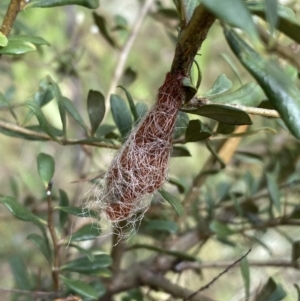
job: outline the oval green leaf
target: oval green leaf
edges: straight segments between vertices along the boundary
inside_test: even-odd
[[[20,41],[15,40],[17,41],[11,40],[13,41],[8,41],[8,44],[4,47],[0,47],[0,54],[7,55],[17,55],[24,54],[30,52],[36,51],[36,46],[33,44],[28,42]]]
[[[49,155],[44,153],[40,153],[37,158],[38,173],[46,188],[51,181],[54,175],[55,169],[55,163],[53,157]]]
[[[77,231],[71,235],[71,241],[82,241],[95,239],[96,237],[100,235],[101,232],[99,228],[97,228],[95,224],[87,224],[82,227]]]
[[[162,231],[167,232],[171,234],[175,234],[178,230],[178,226],[174,221],[168,220],[151,220],[147,222],[145,229],[150,230]]]
[[[214,96],[219,95],[231,89],[232,87],[232,82],[227,78],[225,74],[220,74],[222,75],[219,75],[212,87],[208,92],[204,94],[204,97],[209,98],[213,97]]]
[[[173,151],[172,149],[171,157],[184,157],[191,156],[191,154],[188,149],[184,146],[173,146]]]
[[[32,233],[27,236],[27,239],[30,240],[35,243],[38,248],[44,256],[51,266],[52,260],[52,254],[48,244],[47,243],[42,236],[38,235],[39,234]]]
[[[63,190],[60,189],[59,192],[59,206],[63,206],[68,207],[69,205],[69,199],[67,193]],[[68,213],[62,210],[59,210],[59,223],[60,229],[64,229],[63,228],[67,221],[68,217]]]
[[[196,119],[198,120],[193,120],[189,121],[188,128],[187,126],[185,137],[185,142],[195,142],[208,139],[211,135],[211,131],[204,127],[200,120]]]
[[[91,132],[92,136],[93,136],[98,128],[104,117],[105,113],[105,99],[104,95],[100,92],[98,91],[90,90],[88,94],[87,103],[87,108],[90,121],[91,125]]]
[[[75,5],[82,6],[87,8],[94,9],[98,8],[99,4],[99,0],[32,0],[27,3],[25,7],[25,8],[36,7],[44,8],[61,6],[70,5]]]
[[[45,45],[50,46],[50,43],[48,42],[44,39],[40,37],[36,36],[18,35],[9,35],[9,41],[16,41],[27,42],[31,43],[35,45],[40,45],[38,46]]]
[[[164,199],[173,207],[178,215],[179,216],[183,214],[184,210],[184,209],[179,199],[178,199],[174,196],[168,192],[162,189],[158,191],[163,198]]]
[[[0,33],[0,47],[4,47],[7,46],[8,42],[8,40],[6,36],[1,32]]]

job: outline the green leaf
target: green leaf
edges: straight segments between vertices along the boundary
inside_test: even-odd
[[[5,55],[15,55],[24,54],[30,52],[36,51],[36,47],[34,44],[27,42],[21,41],[17,41],[11,40],[13,41],[8,41],[8,42],[7,46],[3,47],[0,47],[0,54]]]
[[[76,249],[88,258],[91,262],[94,261],[95,258],[93,253],[90,251],[83,248],[77,244],[73,243],[68,243],[68,246],[76,248]]]
[[[87,104],[87,108],[90,121],[91,125],[91,130],[92,136],[93,136],[98,128],[104,117],[105,113],[105,98],[103,94],[102,93],[98,91],[90,90],[88,94]]]
[[[66,263],[66,264],[61,267],[61,271],[65,271],[76,272],[84,274],[96,274],[102,270],[104,268],[111,266],[112,262],[112,260],[110,256],[106,254],[99,254],[94,256],[94,260],[91,262],[88,257],[82,257]]]
[[[65,109],[64,100],[60,89],[57,83],[56,83],[52,80],[50,76],[49,77],[49,82],[53,89],[53,94],[57,102],[61,120],[62,123],[64,136],[66,136],[66,113]]]
[[[265,98],[264,93],[260,86],[253,82],[245,84],[238,89],[230,93],[224,94],[226,95],[216,96],[211,98],[211,101],[218,103],[237,104],[254,107],[258,106],[264,98]]]
[[[218,237],[223,238],[230,235],[234,234],[235,232],[232,230],[225,224],[217,220],[214,220],[210,223],[209,228],[210,230],[215,233]]]
[[[289,37],[298,43],[300,43],[300,35],[299,37],[300,26],[298,23],[297,18],[293,10],[290,8],[286,6],[279,4],[277,4],[277,16],[278,20],[277,24],[277,28]],[[268,19],[265,13],[265,6],[263,1],[247,1],[246,4],[249,8],[252,13],[264,19]]]
[[[55,135],[55,134],[51,125],[49,124],[39,106],[39,105],[31,101],[30,102],[26,102],[25,101],[24,106],[27,107],[32,110],[33,114],[34,113],[38,120],[40,125],[47,134],[53,139],[58,142],[60,142],[59,141]]]
[[[77,5],[92,9],[94,9],[98,8],[99,5],[99,1],[97,0],[31,0],[26,4],[25,8],[36,7],[44,8],[61,6],[70,5]]]
[[[90,210],[73,206],[58,206],[54,208],[64,212],[74,215],[78,217],[89,217],[99,219],[99,216],[97,212],[93,210]]]
[[[172,177],[168,177],[168,183],[169,183],[176,186],[180,194],[181,193],[185,193],[186,189],[186,187],[182,183],[181,181],[177,179]]]
[[[189,123],[189,118],[187,113],[183,112],[180,111],[177,117],[175,127],[174,135],[174,139],[178,139],[182,137],[185,133],[188,125]]]
[[[297,301],[300,301],[300,289],[298,285],[296,284],[294,284],[295,288],[297,292]]]
[[[61,275],[60,276],[60,277],[64,284],[70,289],[78,294],[83,297],[90,298],[93,300],[97,300],[99,295],[98,291],[94,288],[86,283],[78,280],[75,280],[69,279]]]
[[[233,26],[241,29],[248,33],[254,43],[257,43],[259,40],[255,25],[253,21],[252,17],[244,1],[245,0],[228,0],[224,1],[214,0],[202,0],[203,5],[215,15],[222,20]]]
[[[137,103],[136,104],[136,108],[138,115],[139,119],[140,119],[147,113],[148,109],[147,105],[144,103],[139,102]]]
[[[46,188],[51,181],[54,175],[55,169],[55,163],[53,157],[49,155],[44,153],[40,153],[37,158],[37,162],[38,170],[40,177]]]
[[[208,139],[211,135],[211,131],[210,131],[202,124],[200,120],[196,119],[198,120],[193,120],[189,121],[188,128],[187,126],[185,138],[185,143],[190,142],[195,142]]]
[[[8,107],[9,110],[13,117],[16,121],[18,124],[18,120],[17,116],[11,106],[8,100],[7,100],[5,96],[1,91],[0,93],[0,102],[4,103],[6,107]]]
[[[184,157],[191,156],[191,154],[187,148],[183,146],[173,146],[173,151],[172,149],[171,157]]]
[[[0,33],[0,47],[4,47],[7,46],[8,42],[8,40],[6,36],[1,32]]]
[[[265,0],[265,11],[266,19],[269,25],[270,30],[270,34],[273,35],[278,23],[278,4],[277,0]]]
[[[281,213],[281,207],[280,196],[280,192],[278,186],[276,182],[275,176],[271,173],[266,173],[267,185],[270,197],[270,198],[272,202],[279,214]]]
[[[298,259],[299,261],[300,255],[300,241],[298,240],[299,241],[294,241],[292,245],[292,257],[291,259],[293,263],[297,263]]]
[[[234,125],[230,125],[225,123],[219,122],[218,125],[216,132],[221,134],[226,135],[230,134],[235,130],[235,126]]]
[[[49,43],[44,39],[41,37],[36,36],[20,35],[9,35],[9,41],[16,41],[27,42],[31,43],[35,45],[40,45],[38,46],[45,45],[50,46],[50,43]]]
[[[102,124],[104,125],[100,125],[97,130],[95,136],[100,138],[101,137],[105,137],[107,135],[112,133],[116,128],[116,126],[107,124]]]
[[[68,207],[69,205],[69,199],[67,193],[63,190],[59,189],[59,206],[62,207]],[[65,224],[67,221],[68,217],[68,213],[62,210],[60,210],[59,213],[59,223],[60,229],[63,229]]]
[[[131,112],[133,116],[135,122],[137,122],[139,120],[139,116],[135,105],[131,95],[127,90],[127,89],[120,85],[117,87],[120,87],[125,92],[129,105]]]
[[[74,105],[72,101],[65,97],[62,97],[62,101],[67,111],[79,125],[83,128],[86,133],[88,133],[88,128],[83,120],[81,116]]]
[[[132,118],[129,110],[128,107],[125,102],[120,96],[113,94],[112,94],[110,98],[111,108],[113,118],[117,126],[119,131],[124,139],[130,131],[132,127]]]
[[[274,278],[269,278],[269,279],[266,284],[265,284],[261,290],[256,296],[254,300],[255,301],[279,301],[283,299],[284,299],[287,294],[286,293],[281,286],[276,283],[273,279]]]
[[[200,0],[184,0],[180,2],[183,3],[184,7],[185,8],[181,8],[181,12],[180,15],[183,15],[184,13],[185,19],[184,17],[185,23],[186,25],[190,20],[193,14],[196,7],[200,5],[202,1]]]
[[[232,87],[232,82],[227,78],[225,74],[220,74],[222,75],[219,75],[212,87],[208,92],[204,94],[204,97],[209,98],[213,97],[214,96],[219,95],[231,89]]]
[[[178,230],[178,226],[174,221],[168,220],[149,220],[151,221],[147,221],[147,223],[145,227],[145,229],[150,230],[162,231],[167,232],[171,234],[175,234]]]
[[[184,209],[179,199],[178,199],[173,195],[166,191],[162,189],[160,190],[158,190],[158,191],[163,198],[164,199],[173,207],[178,215],[179,216],[183,214],[184,210]]]
[[[121,80],[122,84],[122,86],[128,87],[129,86],[136,80],[137,76],[137,72],[131,67],[127,67],[124,72]]]
[[[194,97],[197,92],[197,88],[193,85],[190,79],[190,78],[185,77],[182,81],[182,85],[184,90],[185,96],[185,101],[188,102]]]
[[[225,29],[225,36],[231,48],[245,68],[248,70],[261,86],[269,100],[279,113],[286,125],[294,136],[299,139],[300,139],[300,92],[296,85],[292,81],[280,68],[274,61],[271,61],[262,57],[256,52],[237,35],[231,30]]]
[[[208,104],[210,105],[205,105],[200,108],[189,110],[183,110],[184,112],[198,115],[213,119],[217,121],[233,125],[248,125],[252,124],[252,123],[251,119],[247,113],[242,110],[235,108],[223,105],[215,104]]]
[[[23,290],[30,291],[32,286],[30,280],[30,278],[27,267],[22,259],[19,255],[14,255],[10,257],[9,262],[16,285],[17,288]]]
[[[30,240],[36,244],[38,248],[44,256],[51,266],[52,262],[52,254],[48,244],[44,239],[43,237],[37,234],[32,233],[27,236],[27,239]]]
[[[0,203],[4,204],[11,212],[15,217],[21,220],[26,221],[34,222],[35,224],[42,225],[47,225],[46,221],[43,220],[38,217],[31,212],[24,206],[18,202],[12,197],[8,196],[3,196],[5,197],[0,197]]]
[[[250,292],[250,271],[248,261],[246,257],[242,259],[240,263],[241,272],[243,279],[245,290],[245,301],[247,301],[249,300]]]
[[[77,231],[71,235],[71,241],[82,241],[95,239],[101,233],[100,229],[95,226],[95,224],[86,224]]]
[[[110,34],[110,32],[107,27],[106,21],[104,17],[100,15],[93,12],[93,16],[94,22],[98,28],[104,39],[114,48],[118,47],[115,41]]]

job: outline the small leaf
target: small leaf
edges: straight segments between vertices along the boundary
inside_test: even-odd
[[[104,268],[111,266],[112,262],[112,260],[110,256],[106,254],[99,254],[94,256],[94,260],[92,262],[86,257],[82,257],[66,263],[66,264],[61,267],[61,271],[67,271],[76,272],[84,274],[96,274]]]
[[[254,107],[258,106],[264,98],[265,98],[264,93],[260,86],[253,82],[244,85],[238,89],[230,93],[223,95],[212,97],[211,100],[212,101],[216,103],[239,104],[245,106],[249,106]]]
[[[189,123],[189,118],[187,113],[183,112],[179,112],[179,114],[178,114],[175,126],[174,137],[174,139],[178,139],[182,137],[185,133],[188,125]]]
[[[222,75],[219,75],[212,87],[208,92],[204,94],[204,97],[209,98],[213,97],[214,96],[219,95],[231,89],[232,87],[232,82],[227,78],[225,74],[220,74]]]
[[[252,123],[251,119],[247,113],[242,110],[235,108],[223,105],[213,104],[208,104],[210,105],[205,105],[200,108],[189,110],[183,110],[184,112],[198,115],[213,119],[221,122],[233,125],[248,125],[252,124]]]
[[[98,137],[105,137],[107,135],[112,133],[116,128],[116,126],[107,124],[102,124],[104,125],[100,125],[97,130],[95,136]]]
[[[7,46],[8,42],[8,40],[6,36],[1,32],[0,33],[0,47],[4,47]]]
[[[184,4],[184,8],[181,8],[181,12],[180,15],[184,15],[185,16],[184,21],[185,19],[185,25],[189,22],[197,6],[199,6],[201,2],[201,0],[185,0],[180,2]]]
[[[245,301],[249,300],[250,292],[250,271],[248,262],[247,258],[243,258],[240,263],[241,273],[242,275],[245,288]]]
[[[49,155],[44,153],[40,153],[37,158],[38,171],[41,178],[46,188],[51,181],[54,175],[55,167],[55,163],[53,157]]]
[[[265,9],[266,19],[269,25],[270,30],[270,34],[273,35],[278,23],[278,4],[277,0],[265,0]]]
[[[174,208],[178,216],[182,215],[184,211],[184,209],[179,199],[178,199],[173,195],[166,191],[162,189],[158,191],[163,198],[164,199]]]
[[[100,32],[106,41],[114,48],[117,46],[115,41],[111,36],[109,31],[107,27],[106,21],[104,17],[94,12],[93,15],[94,22],[97,26]]]
[[[136,104],[136,109],[138,114],[139,120],[147,113],[148,109],[147,105],[144,103],[139,102],[137,103]]]
[[[37,118],[39,122],[40,125],[47,134],[54,140],[58,142],[59,142],[53,131],[52,126],[49,124],[39,106],[39,105],[31,101],[30,102],[26,102],[25,101],[24,106],[30,108]]]
[[[69,279],[61,275],[60,276],[60,277],[64,284],[70,289],[81,296],[84,297],[94,300],[97,300],[99,295],[98,291],[94,288],[86,283],[78,280],[75,280]]]
[[[38,248],[44,256],[51,266],[52,260],[52,256],[51,251],[47,243],[42,236],[38,235],[39,234],[32,233],[27,236],[27,239],[30,240],[36,244]]]
[[[105,114],[105,99],[104,95],[100,92],[98,91],[90,90],[88,94],[87,105],[88,112],[91,125],[91,130],[92,136],[94,135],[96,131],[103,119]]]
[[[235,131],[235,127],[234,125],[230,125],[225,123],[219,122],[218,125],[216,132],[221,134],[226,135],[233,133],[234,129]]]
[[[73,206],[58,206],[54,208],[64,212],[74,215],[78,217],[89,217],[99,219],[99,216],[97,212],[93,210],[90,210],[77,207]]]
[[[176,186],[180,194],[181,193],[185,193],[186,189],[186,188],[183,183],[179,180],[175,178],[171,177],[168,178],[168,183],[169,183]]]
[[[238,27],[248,33],[254,43],[257,43],[259,40],[255,25],[251,15],[244,1],[242,0],[228,0],[224,1],[214,0],[202,0],[203,5],[215,15],[222,20],[226,22],[234,27]]]
[[[136,107],[133,100],[131,95],[127,90],[127,89],[122,86],[117,86],[120,87],[125,92],[129,105],[131,112],[133,116],[135,122],[139,120],[139,116],[137,112]]]
[[[39,225],[43,225],[48,224],[43,220],[38,217],[31,212],[24,206],[18,202],[12,197],[8,196],[3,196],[5,197],[0,197],[0,203],[4,204],[11,212],[15,217],[21,220],[26,221],[34,222],[34,223]]]
[[[9,41],[18,41],[27,42],[31,43],[35,45],[45,45],[50,46],[50,43],[49,43],[44,39],[40,37],[36,36],[18,35],[9,35]]]
[[[170,220],[151,220],[147,222],[145,229],[150,230],[164,231],[169,233],[172,234],[176,233],[178,231],[178,227],[176,223]]]
[[[129,110],[128,107],[125,102],[120,96],[113,94],[112,94],[110,98],[111,108],[113,118],[118,128],[118,129],[124,139],[132,128],[132,118]]]
[[[292,257],[291,259],[293,263],[297,263],[298,259],[299,261],[300,255],[300,241],[298,240],[299,241],[294,241],[292,245]]]
[[[59,189],[59,206],[63,206],[65,207],[69,206],[69,199],[67,193],[63,190]],[[60,210],[59,213],[59,223],[60,229],[63,229],[65,224],[67,221],[68,217],[68,213],[62,210]]]
[[[26,4],[25,8],[36,7],[44,8],[61,6],[70,5],[77,5],[92,9],[94,9],[98,8],[99,4],[99,1],[97,0],[31,0]]]
[[[137,76],[137,72],[131,67],[127,67],[124,72],[121,80],[122,84],[122,86],[128,87],[129,86],[136,80]]]
[[[254,300],[255,301],[279,301],[283,299],[284,299],[287,294],[286,293],[281,286],[276,283],[273,279],[274,278],[269,278],[269,279],[266,284],[265,284],[261,290],[256,296]]]
[[[171,157],[184,157],[191,156],[191,154],[187,148],[183,146],[173,146],[173,151],[172,149]]]
[[[94,261],[95,258],[93,253],[90,251],[83,248],[77,244],[73,243],[68,243],[68,246],[76,248],[76,249],[88,258],[91,262]]]
[[[80,228],[79,230],[72,234],[71,239],[71,241],[82,241],[95,239],[101,232],[99,228],[98,228],[93,224],[87,224]]]
[[[88,132],[88,128],[82,118],[78,111],[74,105],[72,101],[65,97],[62,97],[62,101],[65,107],[68,112],[74,119],[84,130],[87,134]]]
[[[208,129],[204,127],[200,120],[196,119],[198,120],[193,120],[189,121],[188,128],[187,126],[185,138],[185,143],[190,142],[197,142],[199,141],[208,139],[211,135],[211,133]]]
[[[281,213],[281,207],[280,196],[280,192],[277,185],[276,180],[273,174],[271,173],[266,173],[267,185],[270,197],[270,198],[278,213]]]
[[[235,232],[232,230],[225,224],[219,221],[215,220],[214,220],[210,223],[209,228],[214,234],[215,232],[218,237],[223,238],[230,235],[234,234]]]
[[[183,90],[184,88],[185,97],[185,101],[188,102],[194,97],[197,92],[197,88],[193,85],[190,79],[190,78],[185,77],[182,82]]]
[[[17,41],[11,40],[13,41],[8,41],[8,42],[7,46],[3,47],[0,47],[0,54],[5,55],[15,55],[24,54],[30,52],[36,51],[36,47],[34,44],[27,42],[21,41]]]
[[[30,291],[32,286],[30,280],[30,278],[27,267],[21,257],[17,255],[15,255],[10,257],[9,262],[16,285],[17,288],[23,290]]]

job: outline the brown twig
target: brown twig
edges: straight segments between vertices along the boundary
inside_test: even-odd
[[[32,136],[33,138],[46,140],[49,141],[56,141],[63,145],[72,145],[76,144],[85,145],[89,145],[99,147],[114,149],[119,149],[119,145],[114,145],[102,142],[91,142],[82,140],[72,139],[66,139],[58,137],[56,137],[56,140],[46,134],[27,129],[23,127],[13,124],[0,120],[0,128],[18,133]]]
[[[16,18],[18,14],[26,4],[26,1],[22,0],[11,0],[7,11],[2,24],[0,31],[6,36],[8,36],[9,35],[11,31]]]
[[[53,210],[51,192],[52,188],[52,184],[51,181],[48,185],[46,192],[47,194],[48,214],[48,228],[52,239],[53,245],[53,257],[52,276],[54,289],[57,293],[58,292],[60,287],[59,286],[59,246],[58,241],[53,223]]]
[[[192,300],[192,298],[204,290],[207,289],[214,283],[223,275],[229,271],[229,270],[243,259],[250,253],[251,249],[249,249],[246,254],[245,254],[237,260],[235,261],[231,264],[227,266],[225,270],[224,270],[215,277],[208,283],[204,286],[203,286],[183,300],[184,301]]]

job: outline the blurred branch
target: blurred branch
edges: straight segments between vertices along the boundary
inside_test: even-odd
[[[220,277],[226,273],[234,266],[247,256],[250,253],[251,249],[249,249],[246,253],[237,260],[227,266],[224,271],[223,271],[215,277],[207,284],[204,286],[200,288],[196,291],[183,300],[184,301],[193,300],[193,297],[197,295],[202,291],[209,288],[212,284],[216,282]]]
[[[24,0],[11,0],[7,11],[2,24],[0,31],[6,36],[8,36],[9,35],[11,31],[16,18],[18,14],[26,4],[26,1]]]
[[[143,22],[150,8],[154,1],[155,0],[146,0],[141,10],[138,14],[138,16],[135,22],[127,40],[120,54],[114,71],[112,80],[110,84],[110,86],[107,93],[105,102],[106,104],[106,112],[108,112],[110,106],[109,101],[110,95],[114,93],[117,86],[122,75],[123,74],[126,62],[131,49],[140,29]]]
[[[215,103],[205,98],[198,97],[191,99],[184,107],[185,110],[186,108],[188,113],[188,109],[191,109],[200,108],[206,105],[215,104],[227,106],[239,109],[244,111],[249,114],[265,116],[265,117],[280,118],[280,117],[279,113],[275,110],[274,110],[252,107],[245,106],[238,104]]]
[[[169,294],[177,298],[186,298],[191,295],[192,292],[182,287],[172,283],[164,277],[148,270],[144,271],[141,271],[140,276],[142,284],[149,286],[152,288],[157,290],[160,289]],[[198,294],[200,295],[194,296],[189,299],[184,299],[186,300],[197,301],[212,301],[214,300],[204,295]]]
[[[225,268],[232,264],[232,262],[224,261],[221,261],[217,262],[209,262],[205,263],[191,262],[182,262],[177,265],[174,269],[178,272],[180,273],[186,270],[191,270],[189,269],[195,270],[204,269]],[[268,261],[248,261],[249,266],[254,267],[277,267],[296,268],[300,268],[300,265],[296,262],[292,262],[289,260],[270,260]]]
[[[272,39],[270,35],[263,29],[259,26],[257,28],[262,40],[266,45],[268,50],[277,54],[288,61],[299,70],[300,70],[300,55],[298,54],[290,47],[283,46],[278,43]]]
[[[17,293],[26,294],[34,296],[54,296],[58,294],[55,292],[51,292],[35,291],[31,291],[15,289],[8,289],[0,288],[0,292],[7,293]]]
[[[11,131],[21,134],[29,135],[37,139],[41,139],[49,141],[55,141],[54,139],[46,134],[37,132],[17,125],[13,124],[0,120],[0,128]],[[97,142],[91,142],[82,140],[72,139],[66,139],[58,137],[56,137],[56,139],[60,144],[65,145],[72,145],[76,144],[85,145],[89,145],[99,147],[114,149],[119,149],[119,145],[112,145],[107,143]]]

